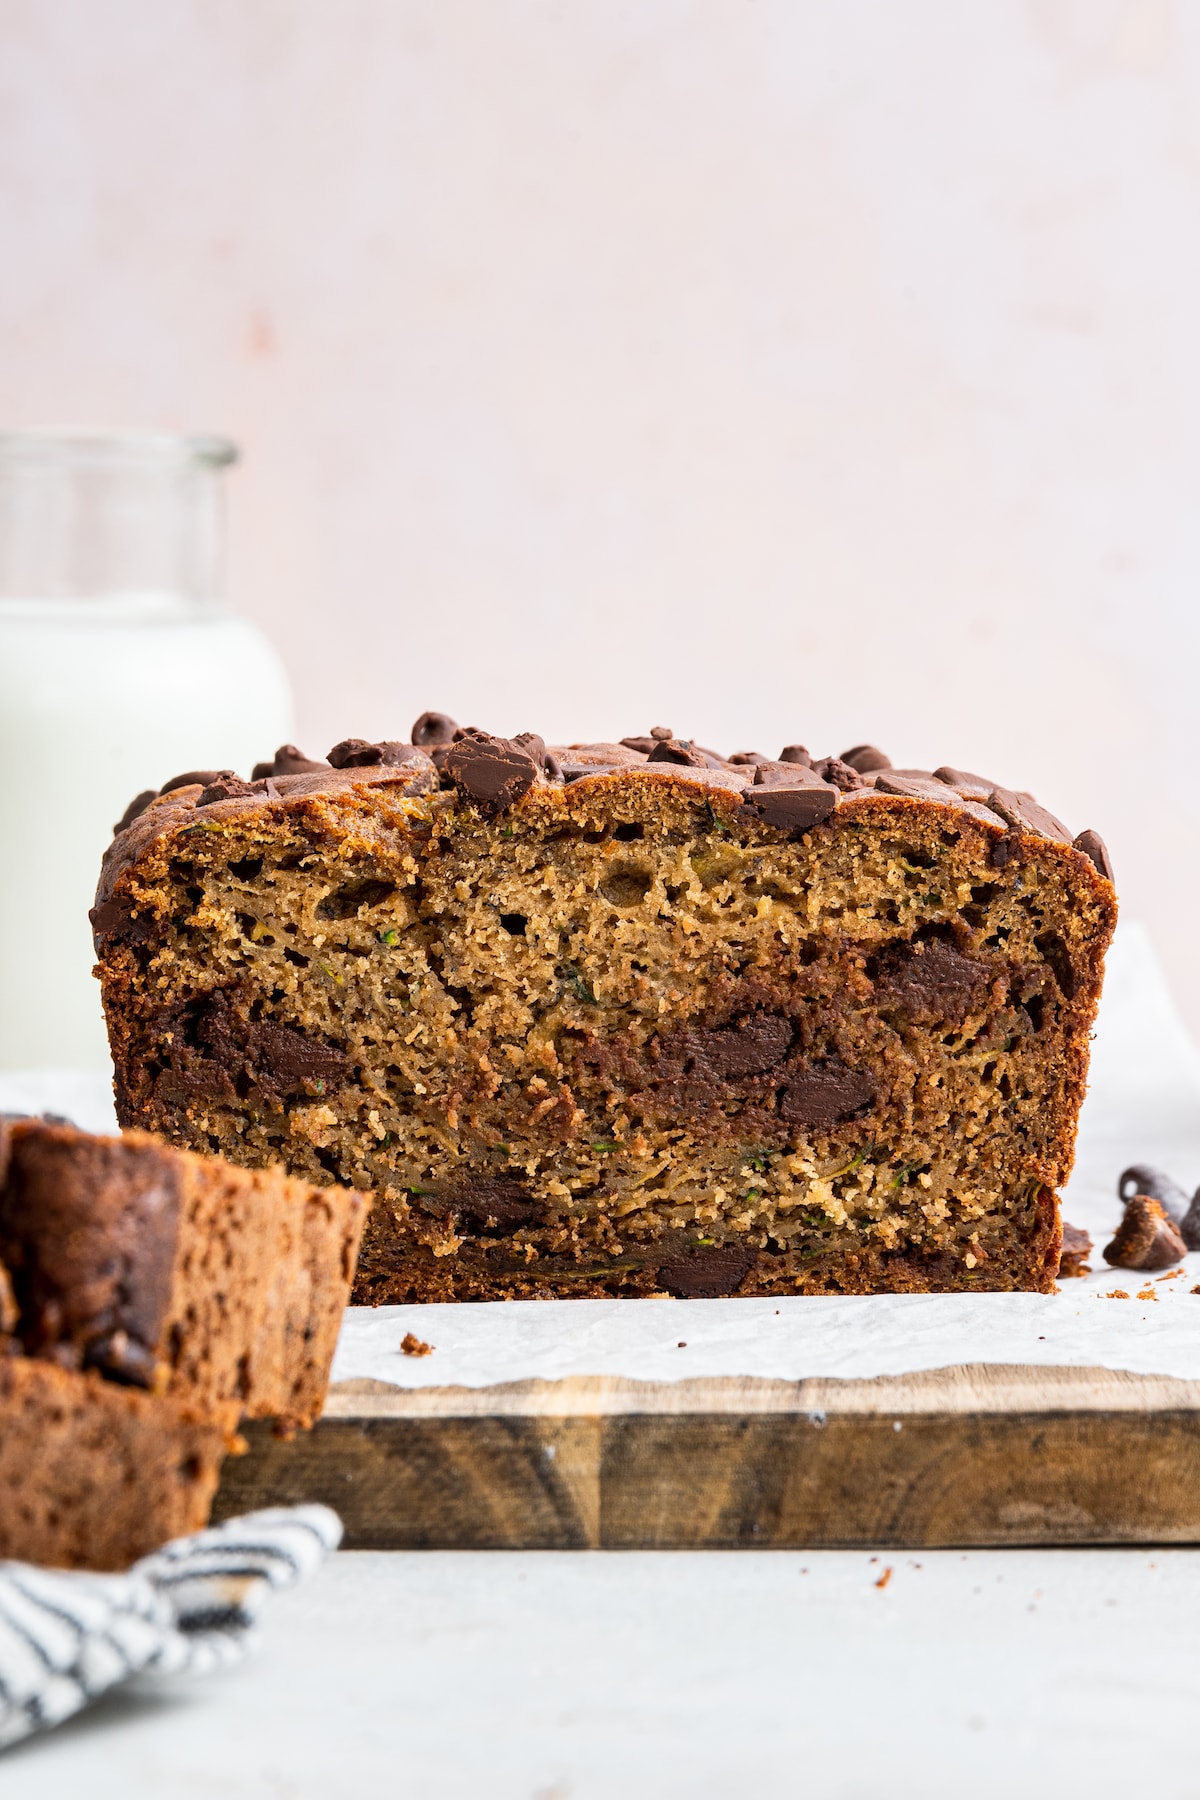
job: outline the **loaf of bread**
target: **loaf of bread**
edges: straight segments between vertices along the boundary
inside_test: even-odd
[[[93,916],[121,1122],[256,1169],[279,1164],[307,1180],[376,1191],[353,1296],[361,1302],[669,1293],[687,1296],[1053,1287],[1061,1240],[1056,1194],[1069,1171],[1115,898],[1107,856],[1094,832],[1072,835],[1028,795],[958,770],[898,770],[869,746],[822,760],[799,746],[723,757],[659,727],[643,738],[549,750],[533,733],[509,741],[424,714],[409,743],[346,741],[319,764],[287,746],[246,781],[224,771],[191,772],[133,803],[105,861]]]
[[[250,1171],[174,1149],[138,1132],[122,1138],[93,1137],[64,1124],[0,1119],[0,1557],[95,1569],[122,1569],[166,1540],[204,1525],[222,1463],[241,1416],[274,1418],[286,1429],[310,1423],[321,1408],[367,1205],[364,1195],[350,1188],[313,1188],[278,1169]]]

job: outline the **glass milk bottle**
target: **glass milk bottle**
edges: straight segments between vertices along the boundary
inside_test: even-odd
[[[244,775],[291,734],[290,695],[281,662],[259,631],[222,607],[223,473],[237,453],[225,439],[144,432],[26,431],[0,436],[0,1069],[102,1069],[109,1066],[88,916],[103,853],[131,797],[186,770],[231,768]]]

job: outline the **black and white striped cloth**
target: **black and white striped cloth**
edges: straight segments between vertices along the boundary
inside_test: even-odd
[[[99,1575],[52,1570],[14,1562],[0,1563],[0,1749],[62,1722],[110,1688],[135,1676],[202,1674],[238,1662],[254,1641],[256,1623],[267,1593],[307,1578],[341,1541],[341,1522],[327,1507],[314,1505],[263,1510],[172,1542],[122,1575]]]

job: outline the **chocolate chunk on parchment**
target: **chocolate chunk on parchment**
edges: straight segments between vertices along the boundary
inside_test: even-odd
[[[940,939],[927,943],[896,944],[884,951],[877,960],[875,979],[883,1004],[902,1012],[915,1023],[943,1021],[956,1026],[962,1023],[970,1007],[981,998],[988,983],[988,970]]]
[[[426,748],[434,745],[451,743],[458,728],[456,722],[443,712],[427,711],[420,715],[411,728],[411,740],[414,746]]]
[[[791,1021],[781,1014],[751,1014],[729,1026],[689,1031],[681,1037],[690,1064],[688,1074],[705,1081],[722,1082],[767,1071],[784,1060],[792,1044],[794,1033]]]
[[[801,764],[790,769],[786,784],[776,784],[775,772],[760,765],[755,767],[755,783],[743,792],[743,804],[753,816],[770,826],[789,831],[806,831],[830,816],[838,802],[838,789]]]
[[[1200,1187],[1198,1187],[1180,1223],[1180,1232],[1189,1251],[1200,1250]]]
[[[1132,1165],[1123,1171],[1117,1183],[1118,1196],[1124,1205],[1140,1194],[1157,1200],[1177,1225],[1189,1210],[1190,1200],[1187,1192],[1164,1171],[1149,1165]]]
[[[1113,1239],[1105,1248],[1103,1254],[1106,1261],[1112,1266],[1152,1272],[1170,1267],[1184,1258],[1188,1245],[1160,1202],[1148,1196],[1136,1195],[1126,1204],[1124,1217]]]
[[[790,1078],[780,1097],[779,1111],[782,1118],[790,1123],[829,1128],[852,1117],[875,1099],[875,1084],[869,1076],[835,1063],[798,1072]]]
[[[777,760],[784,764],[810,767],[812,763],[812,758],[806,747],[798,744],[784,746]]]
[[[89,918],[97,945],[101,939],[114,939],[132,945],[144,944],[150,937],[156,922],[154,913],[144,905],[135,911],[133,902],[127,897],[114,897],[90,909]]]
[[[471,729],[459,737],[444,754],[443,770],[463,797],[474,804],[487,816],[496,816],[516,804],[534,784],[540,772],[539,762],[518,743]]]
[[[857,745],[841,753],[839,760],[863,774],[891,768],[891,761],[883,752],[871,745]]]
[[[1093,1240],[1087,1231],[1064,1222],[1062,1228],[1062,1245],[1059,1272],[1059,1279],[1081,1277],[1091,1272],[1087,1259],[1093,1251]]]
[[[728,1296],[736,1292],[753,1266],[756,1259],[754,1251],[739,1245],[724,1245],[711,1247],[699,1247],[690,1253],[660,1265],[657,1274],[657,1283],[669,1293],[680,1298],[712,1298]]]
[[[1074,840],[1073,847],[1089,858],[1101,875],[1111,882],[1115,881],[1112,862],[1103,839],[1093,830],[1089,828],[1080,833]]]

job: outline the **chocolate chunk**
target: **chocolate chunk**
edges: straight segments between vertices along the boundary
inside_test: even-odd
[[[227,775],[221,777],[205,788],[197,798],[196,805],[199,809],[223,800],[233,798],[241,798],[262,794],[268,791],[266,781],[249,783],[234,775]]]
[[[159,798],[184,786],[198,785],[206,788],[216,782],[228,779],[238,780],[234,770],[202,770],[190,771],[173,777],[159,789]]]
[[[1150,1165],[1133,1165],[1122,1172],[1117,1185],[1118,1195],[1123,1204],[1140,1194],[1157,1200],[1177,1225],[1189,1209],[1190,1201],[1187,1192],[1166,1173]]]
[[[772,760],[759,753],[746,751],[732,754],[727,760],[732,766],[751,766],[768,762]]]
[[[744,792],[743,803],[747,810],[764,823],[779,829],[804,832],[830,816],[839,800],[837,787],[823,781],[809,769],[801,765],[795,766],[786,785],[774,785],[768,772],[760,765],[755,769],[755,784]]]
[[[658,740],[649,736],[630,736],[619,741],[620,747],[639,753],[643,756],[648,756]]]
[[[1091,1272],[1087,1260],[1093,1250],[1093,1241],[1086,1231],[1064,1222],[1062,1228],[1062,1244],[1060,1264],[1058,1273],[1060,1278],[1081,1277]]]
[[[1074,839],[1073,847],[1089,858],[1101,875],[1111,882],[1115,881],[1112,863],[1104,841],[1094,830],[1086,829]]]
[[[877,792],[896,796],[935,800],[942,804],[950,804],[955,797],[951,789],[927,772],[886,770],[877,772],[874,785]]]
[[[564,780],[563,757],[574,760],[568,751],[557,753],[548,749],[543,739],[539,734],[529,732],[519,734],[512,739],[512,743],[531,756],[538,765],[547,780],[560,783]]]
[[[346,1072],[347,1060],[344,1052],[314,1039],[299,1030],[272,1021],[265,1020],[251,1023],[247,1031],[246,1046],[255,1068],[268,1085],[284,1091],[295,1091],[310,1083],[331,1086],[340,1082]]]
[[[485,816],[493,817],[512,807],[530,790],[539,775],[539,764],[527,750],[515,742],[472,730],[453,744],[445,754],[443,770],[465,799],[475,804]]]
[[[1023,830],[1048,839],[1067,843],[1071,843],[1071,834],[1063,824],[1027,794],[995,787],[987,797],[987,805],[1015,830]]]
[[[347,739],[332,748],[328,756],[329,765],[337,769],[386,766],[401,766],[414,758],[416,746],[392,740],[372,743],[359,739]]]
[[[863,788],[865,784],[859,772],[837,757],[827,757],[812,763],[813,770],[820,778],[834,786],[842,793],[849,793]]]
[[[680,1035],[689,1064],[688,1073],[705,1081],[725,1082],[738,1077],[762,1072],[782,1062],[790,1049],[794,1035],[792,1023],[784,1015],[751,1014],[727,1027],[690,1031]]]
[[[268,1094],[319,1093],[334,1088],[344,1080],[348,1065],[344,1051],[275,1020],[248,1018],[236,999],[227,992],[217,991],[179,1008],[165,1009],[160,1028],[168,1068],[162,1078],[167,1089],[185,1088],[201,1096],[222,1097],[238,1080],[248,1081]]]
[[[732,1295],[741,1285],[756,1260],[754,1251],[742,1246],[731,1244],[709,1248],[702,1247],[661,1265],[657,1272],[658,1285],[677,1298],[714,1298]]]
[[[669,741],[673,740],[675,735],[672,728],[660,725],[651,727],[650,735],[652,740],[663,741]]]
[[[756,787],[763,786],[795,787],[799,785],[811,785],[813,781],[820,781],[825,779],[806,765],[788,764],[778,760],[763,759],[746,771],[748,780]]]
[[[146,907],[140,907],[135,914],[133,902],[127,897],[114,897],[90,909],[89,916],[97,946],[101,939],[114,939],[132,945],[145,943],[153,932],[156,921],[154,914]]]
[[[383,753],[381,744],[356,738],[351,738],[340,742],[331,748],[327,756],[328,765],[337,768],[376,766],[383,762]]]
[[[847,1120],[875,1099],[875,1085],[869,1076],[835,1063],[799,1072],[791,1078],[780,1099],[780,1115],[786,1122],[826,1128]]]
[[[667,763],[689,767],[703,768],[709,766],[706,754],[687,740],[663,739],[655,741],[648,754],[648,762],[652,764]]]
[[[330,767],[330,763],[307,758],[295,745],[286,744],[279,747],[271,761],[255,764],[251,779],[256,782],[267,778],[319,772]]]
[[[1182,1260],[1187,1252],[1186,1241],[1159,1201],[1148,1196],[1136,1195],[1126,1204],[1124,1217],[1113,1239],[1104,1249],[1104,1258],[1111,1265],[1135,1270],[1154,1271],[1167,1268]]]
[[[427,748],[434,745],[447,744],[452,742],[458,728],[455,721],[443,713],[427,711],[422,713],[414,723],[411,730],[412,745]]]
[[[26,1351],[76,1368],[110,1356],[122,1366],[113,1372],[133,1385],[146,1386],[154,1375],[153,1360],[144,1347],[158,1342],[170,1292],[181,1204],[181,1177],[170,1153],[150,1139],[85,1138],[71,1128],[52,1128],[32,1123],[13,1127],[10,1166],[0,1199],[0,1259],[9,1270],[19,1313],[18,1326]]]
[[[986,803],[990,794],[996,789],[996,783],[989,779],[947,766],[942,766],[933,772],[935,779],[947,785],[964,797],[981,801]]]
[[[159,798],[157,790],[144,790],[131,801],[120,819],[113,827],[114,836],[118,835],[146,810],[154,799]]]
[[[988,970],[938,938],[930,942],[891,945],[877,960],[876,981],[884,1006],[899,1010],[914,1022],[961,1024],[970,1008],[981,998],[988,983]]]
[[[442,1189],[435,1197],[443,1214],[454,1214],[468,1230],[509,1232],[530,1223],[540,1215],[542,1208],[517,1179],[501,1176],[493,1177],[479,1176],[469,1178]]]
[[[891,768],[890,758],[872,745],[857,745],[840,754],[839,760],[853,768],[862,774]]]
[[[800,745],[788,745],[781,750],[778,760],[781,763],[806,767],[811,766],[812,762],[811,755],[805,747]]]

